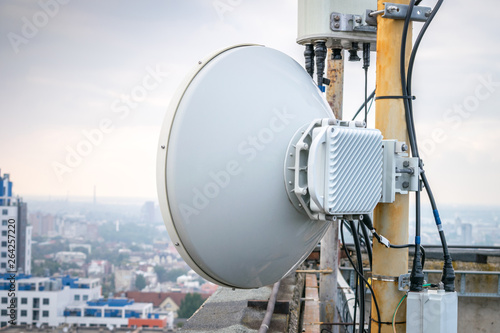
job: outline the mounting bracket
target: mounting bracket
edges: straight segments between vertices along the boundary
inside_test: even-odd
[[[409,5],[390,3],[384,3],[385,7],[382,16],[383,18],[396,19],[405,19],[408,11]],[[425,22],[430,15],[432,11],[431,7],[414,6],[411,15],[411,20],[419,22]]]
[[[404,142],[400,142],[396,140],[383,140],[383,177],[382,196],[380,202],[385,203],[391,203],[395,201],[395,193],[406,194],[410,191],[419,191],[419,177],[420,171],[418,158],[409,157],[407,152],[408,148]]]

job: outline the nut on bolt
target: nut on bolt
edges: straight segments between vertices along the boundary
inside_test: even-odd
[[[339,21],[340,20],[340,16],[339,15],[335,15],[334,18],[335,21]]]
[[[399,12],[399,8],[396,6],[388,6],[386,10],[388,11],[386,12],[390,12],[397,11]]]
[[[336,28],[340,28],[340,24],[339,23],[335,23],[334,26]]]
[[[360,17],[357,17],[355,20],[356,23],[361,23],[362,21]]]

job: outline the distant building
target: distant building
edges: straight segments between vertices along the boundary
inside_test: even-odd
[[[112,266],[110,262],[106,260],[92,260],[89,264],[87,268],[87,272],[88,276],[96,277],[107,276],[111,274],[112,272]]]
[[[93,326],[136,327],[140,326],[157,327],[166,327],[167,323],[166,317],[161,317],[157,314],[152,314],[153,303],[141,303],[126,299],[103,299],[101,295],[101,286],[98,279],[72,278],[68,276],[56,278],[38,278],[19,274],[16,278],[17,315],[17,325],[46,325],[52,327],[56,327],[62,324],[74,324],[78,326]],[[10,299],[8,295],[10,286],[9,275],[2,275],[0,279],[0,301],[2,305],[0,315],[0,327],[6,327],[10,318],[6,309]]]
[[[146,223],[153,223],[155,220],[155,205],[153,201],[148,201],[146,202],[145,202],[141,209],[141,222]]]
[[[76,249],[80,247],[86,249],[88,254],[92,254],[91,253],[92,248],[90,244],[71,243],[70,243],[69,246],[70,251],[74,251]]]
[[[468,223],[463,223],[461,226],[462,241],[461,244],[464,245],[472,245],[473,241],[472,236],[472,224]]]
[[[28,220],[33,228],[33,236],[45,236],[54,237],[59,233],[56,230],[56,224],[55,217],[51,214],[43,213],[38,211],[30,214],[29,213]]]
[[[177,312],[180,307],[181,303],[184,299],[188,293],[172,292],[167,293],[147,292],[133,291],[129,291],[124,294],[128,298],[133,299],[137,302],[145,302],[152,303],[156,312],[162,313],[166,313],[173,312],[175,317],[177,317]],[[202,299],[207,299],[211,294],[201,294]]]
[[[61,251],[56,253],[54,258],[57,262],[61,264],[64,263],[73,263],[81,267],[85,262],[87,256],[86,254],[82,252],[65,251]]]
[[[16,278],[17,320],[17,324],[45,324],[51,326],[56,326],[64,322],[63,312],[66,305],[75,301],[96,299],[100,296],[101,288],[98,279],[73,279],[68,277],[56,278],[58,279],[48,278],[32,277],[28,275],[18,275]],[[9,275],[0,276],[0,300],[2,304],[7,304],[10,300],[8,296],[8,291],[10,286]],[[9,318],[2,309],[0,319],[0,323],[2,327],[7,325]]]
[[[166,317],[159,318],[161,316],[153,314],[153,307],[152,303],[140,303],[130,299],[122,298],[118,298],[104,299],[103,298],[90,301],[75,303],[67,305],[64,311],[64,319],[67,324],[75,324],[79,326],[105,326],[112,325],[116,327],[160,327],[162,328],[167,326]]]
[[[22,201],[22,199],[13,197],[12,192],[13,184],[10,180],[9,174],[0,175],[0,221],[1,219],[0,231],[1,235],[0,240],[0,274],[13,271],[27,274],[31,274],[31,249],[32,227],[28,225],[27,216],[27,204]],[[13,244],[12,242],[8,243],[10,239],[15,239],[15,253],[16,267],[10,267],[9,260],[9,244]]]
[[[134,288],[135,282],[135,271],[131,269],[115,269],[114,277],[115,279],[114,284],[115,282],[115,289],[117,292],[126,291]]]

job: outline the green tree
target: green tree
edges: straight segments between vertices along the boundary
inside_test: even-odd
[[[157,264],[154,268],[156,275],[157,273],[158,281],[160,282],[164,282],[168,281],[167,278],[167,273],[166,269],[162,266],[158,265]]]
[[[203,303],[204,302],[200,294],[196,293],[188,294],[187,294],[185,298],[181,301],[181,304],[178,311],[177,312],[179,318],[190,318],[194,313]]]
[[[165,277],[165,281],[169,281],[176,282],[176,281],[178,277],[187,273],[187,271],[182,269],[172,269],[167,271],[166,272]]]
[[[146,286],[146,281],[143,275],[138,274],[137,276],[136,274],[135,286],[139,291],[145,288]]]
[[[89,254],[88,249],[85,247],[78,246],[80,247],[75,247],[72,251],[76,252],[80,252],[84,253],[88,258]]]
[[[61,267],[62,266],[55,261],[51,259],[46,259],[43,264],[35,264],[35,262],[32,266],[31,273],[33,276],[42,277],[46,275],[48,272],[49,276],[54,274],[58,272]]]

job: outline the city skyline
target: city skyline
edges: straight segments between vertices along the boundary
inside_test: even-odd
[[[95,185],[98,198],[117,197],[156,198],[156,147],[161,124],[170,100],[183,78],[199,60],[224,47],[245,42],[259,43],[280,50],[303,65],[303,48],[295,43],[297,24],[297,4],[293,1],[197,1],[190,3],[168,1],[120,2],[42,0],[38,2],[24,1],[4,1],[0,5],[0,95],[2,102],[0,141],[0,167],[3,173],[9,173],[15,183],[15,195],[59,198],[88,196],[91,201]],[[494,17],[496,11],[465,7],[468,2],[456,1],[444,4],[421,46],[414,73],[415,111],[417,130],[428,176],[440,204],[500,205],[494,191],[500,184],[500,179],[495,172],[500,166],[500,158],[493,154],[496,142],[500,141],[500,116],[495,112],[500,99],[500,67],[497,61],[500,50],[495,34],[500,24]],[[346,62],[344,114],[347,119],[363,101],[363,73],[360,63]],[[376,59],[372,52],[369,89],[374,87]],[[473,25],[455,24],[467,21],[468,16],[483,17]],[[373,127],[375,112],[371,111],[368,123]],[[492,1],[484,1],[491,9],[500,6]],[[422,24],[416,23],[414,36]],[[430,1],[424,6],[433,6],[436,1]]]

